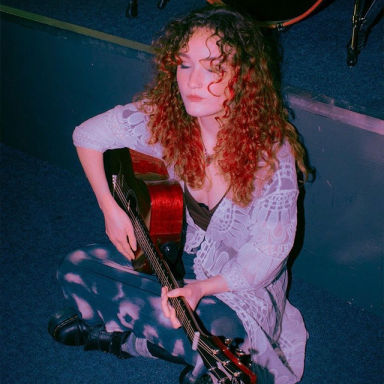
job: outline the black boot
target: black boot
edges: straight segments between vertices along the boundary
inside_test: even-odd
[[[85,345],[88,336],[88,332],[89,326],[79,319],[78,314],[73,308],[66,308],[51,316],[48,323],[48,331],[54,340],[60,343],[70,346],[78,346]]]
[[[113,353],[120,358],[128,358],[133,356],[121,350],[121,345],[124,344],[131,332],[106,332],[104,325],[93,326],[89,326],[80,319],[76,310],[72,308],[66,308],[63,310],[58,312],[51,316],[48,323],[48,331],[54,340],[60,343],[70,346],[80,346],[84,345],[84,350],[99,350],[108,353]]]
[[[107,332],[103,324],[99,326],[89,327],[87,340],[84,346],[84,351],[98,350],[102,351],[106,353],[112,353],[119,358],[122,359],[133,357],[133,356],[126,352],[122,351],[121,347],[127,340],[127,339],[131,333],[130,331],[124,332]]]

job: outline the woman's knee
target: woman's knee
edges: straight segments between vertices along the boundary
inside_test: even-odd
[[[215,297],[210,296],[202,299],[196,311],[208,332],[217,336],[224,336],[228,338],[244,338],[246,334],[242,323],[234,310],[233,310],[227,305]]]
[[[58,277],[62,276],[68,273],[74,272],[78,272],[81,265],[81,269],[87,269],[83,267],[90,262],[93,264],[94,262],[99,263],[103,263],[109,258],[110,250],[106,247],[96,244],[92,244],[72,251],[63,257],[59,265],[58,270]]]
[[[73,280],[80,280],[74,276],[79,276],[80,266],[84,260],[86,260],[90,258],[88,254],[84,250],[80,249],[71,252],[64,256],[61,260],[57,270],[57,277],[60,283],[64,284],[69,281],[76,282]]]

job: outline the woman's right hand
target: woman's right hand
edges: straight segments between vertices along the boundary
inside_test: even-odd
[[[122,254],[130,260],[135,259],[134,251],[136,251],[137,247],[136,239],[131,221],[124,210],[120,208],[112,196],[101,204],[101,209],[104,215],[106,232],[111,241]]]
[[[77,151],[83,168],[95,194],[99,205],[104,215],[105,220],[106,232],[112,242],[120,252],[130,260],[135,257],[133,252],[137,249],[136,240],[134,233],[132,224],[126,213],[118,205],[110,192],[104,169],[103,153],[95,150],[81,147],[77,147]]]

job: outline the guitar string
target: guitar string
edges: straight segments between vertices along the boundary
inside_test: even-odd
[[[137,223],[137,219],[134,213],[132,217],[131,215],[132,222],[133,221],[136,232],[138,235],[138,241],[143,240],[142,243],[145,244],[147,243],[147,237],[145,233],[142,233],[142,228],[141,223]],[[153,263],[156,270],[157,270],[157,274],[160,280],[163,280],[164,285],[170,285],[165,283],[169,282],[168,281],[167,275],[165,275],[164,270],[159,266],[155,263]],[[120,198],[121,202],[127,206],[128,206],[128,203],[123,193],[123,191],[119,191]],[[148,254],[155,251],[153,251],[150,246],[146,251],[147,255]],[[194,332],[195,331],[191,330],[190,336],[193,337],[194,333]],[[169,286],[169,288],[174,288],[171,286]],[[130,208],[128,210],[132,211]]]
[[[140,240],[143,240],[143,244],[147,244],[147,236],[145,236],[145,233],[142,233],[142,225],[137,219],[132,210],[128,205],[128,203],[122,190],[118,190],[120,200],[127,208],[131,213],[131,217],[133,221],[136,231],[139,235]],[[194,334],[194,330],[191,326],[188,319],[185,315],[183,308],[178,300],[172,300],[172,304],[173,304],[178,315],[179,320],[184,320],[184,328],[191,340],[193,340]],[[198,345],[207,352],[218,362],[222,362],[222,359],[217,357],[217,353],[215,354],[209,346],[203,341],[199,338]],[[162,268],[157,266],[154,262],[154,264],[157,270],[159,278],[163,277],[164,281],[168,280]],[[231,367],[225,367],[228,372],[233,374],[229,368]],[[150,254],[149,250],[146,252]],[[150,251],[154,252],[151,248]]]
[[[131,216],[131,218],[134,224],[135,229],[138,235],[138,240],[144,240],[143,242],[145,245],[146,236],[142,232],[140,223],[137,223],[137,219],[135,216]],[[156,264],[154,264],[154,266],[158,273],[160,280],[164,280],[164,283],[166,283],[167,277],[164,273],[163,269]],[[127,202],[122,190],[119,191],[119,197],[122,202],[126,206],[128,206],[128,202]],[[193,339],[194,334],[194,330],[193,329],[189,327],[190,332],[189,333],[190,337]],[[151,249],[150,250],[146,250],[147,252],[145,253],[150,253]],[[184,312],[180,313],[183,314],[183,318],[184,316]],[[180,305],[180,310],[182,310],[181,306]],[[179,304],[177,301],[175,303]],[[131,211],[130,207],[129,210]]]
[[[143,244],[147,244],[147,239],[144,233],[142,233],[142,228],[136,217],[132,211],[132,209],[128,207],[128,203],[122,190],[117,190],[119,197],[121,201],[127,208],[131,213],[130,217],[134,226],[137,237],[139,243]],[[157,273],[158,278],[162,281],[163,285],[169,286],[167,277],[164,272],[162,268],[155,263],[152,263]],[[193,340],[194,331],[192,327],[188,326],[187,329],[189,337]],[[152,249],[143,250],[147,254],[153,253]]]
[[[183,322],[184,328],[188,336],[193,340],[194,334],[194,330],[186,317],[184,312],[181,306],[179,301],[175,298],[171,298],[172,303],[178,315],[179,320],[184,320]],[[206,351],[216,362],[220,362],[225,369],[227,373],[234,376],[235,373],[228,364],[224,365],[223,362],[223,358],[222,358],[200,338],[198,341],[198,346],[202,349]],[[142,233],[142,225],[133,214],[131,209],[129,208],[131,212],[131,216],[136,232],[139,236],[139,240],[143,240],[142,244],[147,244],[145,233]],[[215,369],[212,365],[204,355],[200,353],[202,357],[208,364],[211,368],[211,372],[214,373],[217,378],[220,379],[220,374],[213,371]],[[163,278],[165,277],[163,269],[155,268],[160,272]],[[232,364],[234,363],[227,359],[225,355],[224,356],[225,360]],[[121,196],[121,199],[125,200],[125,197]],[[148,255],[149,254],[149,250],[147,250]],[[219,369],[220,373],[222,371]],[[154,251],[150,249],[152,252]]]
[[[131,217],[133,221],[136,232],[139,236],[139,240],[143,240],[141,244],[146,244],[147,237],[143,232],[141,223],[137,219],[132,210],[128,205],[128,203],[122,190],[119,190],[119,197],[122,202],[127,208],[131,213]],[[194,331],[185,315],[183,308],[178,300],[172,300],[172,304],[173,304],[180,320],[184,320],[184,328],[189,336],[192,341],[194,336]],[[218,362],[222,362],[222,359],[219,359],[209,346],[203,341],[199,338],[198,345],[207,352]],[[153,263],[158,272],[159,278],[163,277],[164,280],[167,280],[166,276],[164,273],[163,269],[157,266],[156,263]],[[233,374],[229,368],[231,367],[225,367],[228,372]],[[146,253],[150,253],[148,249]],[[149,250],[153,252],[152,248]]]
[[[130,217],[134,224],[135,232],[139,235],[137,240],[142,240],[141,243],[146,244],[148,239],[145,233],[143,233],[141,224],[129,206],[123,190],[116,183],[115,190],[118,194],[120,200],[131,214]],[[175,298],[170,298],[176,300],[171,300],[179,319],[183,322],[184,328],[191,341],[194,339],[195,331],[191,325],[188,318],[187,318],[180,302]],[[215,353],[212,348],[207,345],[205,341],[200,338],[198,344],[201,348],[207,352],[218,362],[223,362],[223,360],[219,358],[217,352]],[[157,274],[160,280],[162,279],[164,280],[163,285],[168,285],[165,283],[169,283],[168,278],[165,274],[163,269],[155,263],[152,263],[157,271]],[[233,375],[235,373],[227,366],[224,367],[229,373]],[[150,248],[145,254],[151,253],[148,251],[154,252]],[[207,359],[203,355],[202,357],[209,363]],[[225,355],[226,361],[227,359]]]

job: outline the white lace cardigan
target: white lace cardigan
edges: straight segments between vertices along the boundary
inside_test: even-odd
[[[194,262],[194,270],[198,280],[202,280],[219,274],[225,278],[231,291],[215,295],[235,311],[243,323],[249,337],[248,341],[260,384],[271,383],[282,384],[295,383],[301,379],[303,373],[305,348],[307,333],[300,312],[290,304],[286,298],[287,279],[286,262],[295,238],[297,215],[296,201],[298,193],[296,172],[294,160],[288,145],[284,145],[278,153],[279,167],[271,179],[264,186],[260,194],[245,208],[236,205],[228,198],[223,199],[216,210],[206,231],[197,226],[187,211],[187,236],[185,250],[191,252],[198,248]],[[109,149],[127,147],[158,158],[162,158],[162,148],[158,145],[148,145],[149,133],[147,129],[147,116],[137,110],[132,103],[125,106],[118,106],[111,110],[88,120],[76,128],[73,136],[75,145],[93,149],[103,152]],[[173,169],[169,169],[170,177],[174,177]]]

